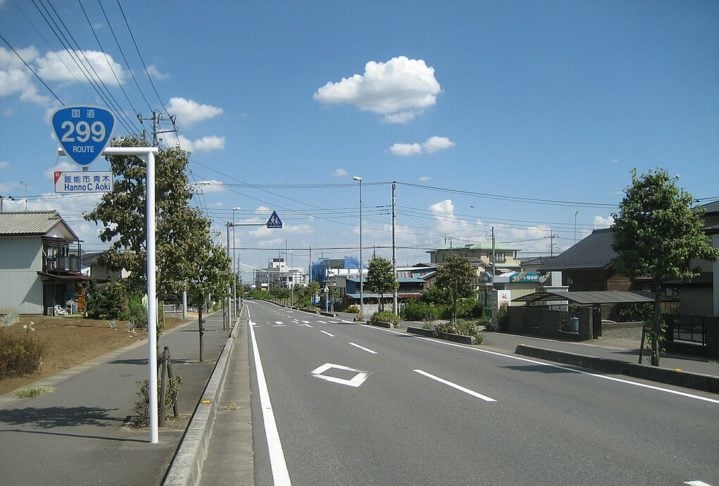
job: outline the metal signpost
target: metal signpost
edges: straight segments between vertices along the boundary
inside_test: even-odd
[[[53,115],[52,122],[56,135],[62,146],[57,155],[67,155],[80,165],[87,166],[99,156],[125,155],[138,156],[146,162],[146,222],[146,226],[148,318],[147,327],[148,337],[148,379],[150,443],[159,443],[158,430],[157,361],[157,340],[156,327],[157,313],[156,304],[155,197],[155,155],[158,151],[157,147],[106,147],[114,125],[114,118],[111,112],[100,108],[83,106],[58,109]]]

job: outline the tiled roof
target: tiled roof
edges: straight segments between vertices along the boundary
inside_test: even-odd
[[[614,239],[612,230],[609,228],[595,230],[587,237],[577,243],[561,254],[547,261],[539,270],[545,271],[579,269],[605,269],[610,267],[617,255],[612,246]]]
[[[64,222],[58,212],[52,211],[3,212],[0,212],[0,236],[15,235],[44,235],[51,231],[56,225],[63,224],[71,234],[77,238],[69,227]]]
[[[716,201],[701,205],[696,208],[702,208],[705,212],[705,214],[714,213],[719,213],[719,200],[717,201]]]

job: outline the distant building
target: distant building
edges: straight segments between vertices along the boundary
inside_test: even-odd
[[[457,256],[467,259],[472,265],[478,269],[478,275],[487,272],[492,273],[493,266],[497,274],[521,270],[521,262],[517,258],[517,252],[520,250],[506,245],[495,243],[493,250],[491,243],[480,243],[461,246],[452,245],[428,251],[432,264],[439,265],[445,264],[449,260],[450,256]]]
[[[287,266],[285,259],[281,257],[271,259],[265,269],[255,269],[255,288],[263,290],[268,290],[268,288],[286,288],[290,289],[307,285],[306,275],[303,268],[291,268]]]

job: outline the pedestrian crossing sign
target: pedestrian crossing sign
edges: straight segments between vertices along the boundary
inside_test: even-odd
[[[266,224],[267,229],[281,229],[282,227],[282,222],[276,212],[277,211],[273,211],[271,215]]]

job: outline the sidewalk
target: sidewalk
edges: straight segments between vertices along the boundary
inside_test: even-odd
[[[182,377],[182,388],[179,395],[179,420],[169,420],[159,429],[159,444],[149,444],[149,430],[129,427],[126,422],[133,412],[140,381],[147,378],[147,341],[116,351],[84,365],[34,384],[53,388],[51,392],[31,399],[17,399],[11,393],[0,397],[0,467],[3,484],[108,485],[141,485],[160,484],[182,439],[187,425],[203,392],[229,334],[222,330],[222,312],[207,317],[203,361],[199,363],[199,339],[196,320],[176,327],[159,338],[160,349],[165,346],[170,347],[174,374]]]

